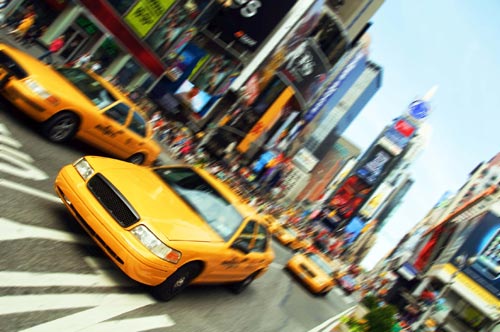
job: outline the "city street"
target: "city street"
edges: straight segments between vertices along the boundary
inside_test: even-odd
[[[291,255],[290,251],[274,243],[276,258],[269,272],[240,295],[234,295],[222,286],[191,287],[169,303],[156,302],[146,288],[131,281],[112,265],[82,231],[57,198],[52,187],[54,178],[61,166],[72,162],[82,155],[102,153],[79,142],[62,145],[55,145],[42,138],[34,124],[14,110],[4,100],[0,100],[0,222],[2,226],[0,257],[0,301],[1,331],[76,331],[115,331],[126,326],[126,331],[309,331],[353,305],[354,301],[335,288],[327,297],[314,297],[282,270],[283,266]]]

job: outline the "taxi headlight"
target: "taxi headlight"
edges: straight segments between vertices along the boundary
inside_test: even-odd
[[[166,245],[157,238],[147,227],[143,225],[139,225],[131,230],[131,233],[147,248],[154,254],[160,258],[174,264],[178,263],[181,257],[181,253],[178,251]]]
[[[80,158],[76,162],[72,163],[76,170],[85,181],[91,177],[95,172],[93,168],[90,165],[85,158]]]

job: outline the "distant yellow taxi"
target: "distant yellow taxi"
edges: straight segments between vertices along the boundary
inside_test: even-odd
[[[296,277],[313,293],[319,295],[327,295],[335,285],[334,275],[335,273],[335,266],[332,260],[325,255],[319,252],[306,251],[302,253],[296,253],[286,264],[285,268]]]
[[[49,66],[28,54],[8,45],[0,43],[0,94],[24,113],[41,124],[41,133],[51,141],[58,143],[66,142],[75,137],[88,143],[111,155],[134,163],[148,165],[154,162],[162,150],[153,137],[153,132],[151,127],[141,114],[136,105],[115,87],[100,76],[78,68],[60,67],[56,68]]]
[[[290,225],[282,225],[284,226],[274,229],[273,235],[281,244],[290,248],[293,250],[299,250],[308,248],[313,243],[308,240],[303,238],[300,231],[296,228]]]
[[[117,266],[132,279],[152,287],[153,294],[160,300],[169,300],[191,283],[228,283],[234,292],[240,293],[256,278],[266,272],[274,257],[271,245],[271,237],[258,212],[249,206],[226,185],[203,169],[184,165],[176,166],[145,167],[110,158],[88,156],[62,168],[56,178],[54,186],[57,194],[74,217]]]
[[[270,233],[272,234],[278,231],[279,231],[279,229],[283,227],[279,220],[277,220],[274,216],[269,214],[265,214],[263,217],[263,219],[267,226]]]

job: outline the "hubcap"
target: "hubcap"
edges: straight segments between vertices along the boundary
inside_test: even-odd
[[[174,288],[178,288],[182,286],[185,282],[186,281],[186,277],[184,276],[182,277],[181,277],[175,282],[174,287]]]
[[[52,137],[59,139],[67,137],[71,132],[74,128],[74,121],[73,121],[69,119],[63,119],[53,126],[52,131]]]

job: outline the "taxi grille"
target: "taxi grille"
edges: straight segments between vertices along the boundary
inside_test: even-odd
[[[128,227],[139,221],[139,215],[121,193],[101,174],[98,173],[90,179],[87,185],[88,189],[93,193],[96,198],[103,206],[114,218],[122,227]]]

